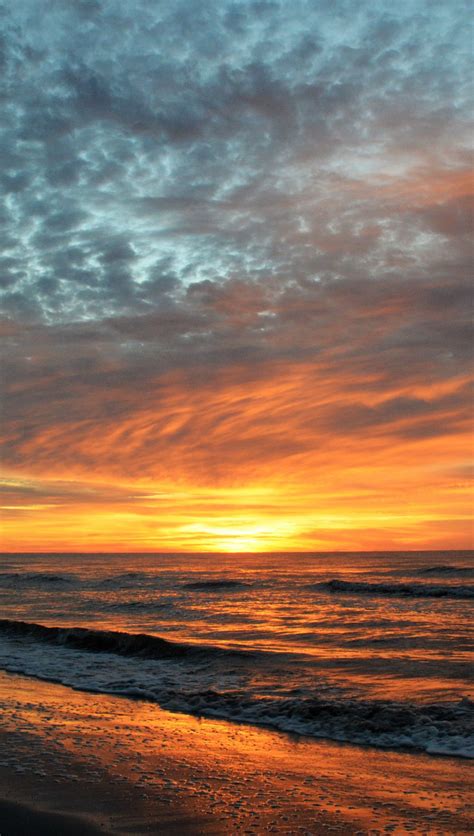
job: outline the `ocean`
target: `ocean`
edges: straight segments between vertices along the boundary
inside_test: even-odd
[[[471,616],[474,593],[474,562],[472,552],[423,552],[202,555],[176,554],[54,554],[2,555],[0,567],[0,669],[58,683],[83,691],[119,695],[131,702],[141,698],[173,711],[275,728],[288,733],[370,746],[460,757],[474,757],[474,719]]]

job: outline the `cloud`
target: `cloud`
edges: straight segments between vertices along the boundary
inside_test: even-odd
[[[179,0],[162,3],[82,0],[76,3],[29,0],[1,9],[0,24],[4,115],[0,132],[1,184],[6,198],[0,211],[0,279],[3,290],[4,412],[2,427],[4,466],[14,474],[63,481],[152,480],[212,488],[265,480],[307,483],[316,468],[339,492],[371,455],[370,490],[380,481],[379,497],[391,495],[384,467],[398,485],[393,460],[409,449],[423,472],[462,468],[469,398],[472,188],[470,175],[471,47],[465,0],[437,5],[424,0],[368,3],[330,2],[250,0],[201,3]]]
[[[13,314],[55,321],[139,312],[156,302],[151,281],[155,265],[168,259],[177,281],[186,287],[193,281],[320,275],[334,278],[387,273],[396,259],[409,258],[418,273],[429,275],[433,260],[425,250],[426,229],[434,256],[453,234],[465,230],[464,203],[455,204],[449,190],[419,211],[418,204],[427,182],[466,171],[469,37],[461,22],[465,4],[456,1],[449,11],[424,3],[391,5],[381,1],[350,16],[345,2],[315,5],[299,0],[290,10],[279,3],[192,4],[175,1],[156,8],[142,1],[131,12],[128,3],[48,4],[26,2],[3,14],[5,83],[8,102],[2,140],[3,186],[9,195],[6,210],[6,306]],[[403,205],[398,207],[386,189],[396,187]]]
[[[9,396],[6,408],[4,460],[8,466],[37,472],[116,475],[121,478],[194,480],[201,484],[232,483],[267,476],[296,456],[302,473],[323,454],[339,462],[338,446],[344,441],[347,459],[358,458],[361,439],[367,449],[409,444],[419,440],[462,436],[468,431],[470,400],[466,362],[470,352],[470,336],[465,315],[465,284],[414,283],[400,279],[386,289],[373,280],[323,283],[265,284],[235,279],[222,284],[211,282],[192,283],[180,299],[148,314],[83,323],[51,326],[37,325],[16,332],[10,323],[5,337],[11,362],[5,366],[5,383]]]

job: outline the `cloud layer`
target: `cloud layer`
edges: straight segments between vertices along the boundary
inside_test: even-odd
[[[471,36],[467,3],[385,2],[231,2],[47,2],[27,1],[1,11],[0,57],[3,77],[1,255],[4,356],[3,462],[8,476],[6,511],[36,504],[11,493],[14,478],[21,493],[32,482],[52,507],[62,495],[70,514],[85,505],[73,485],[115,485],[107,504],[102,487],[89,508],[128,503],[147,518],[146,493],[155,485],[176,492],[177,526],[161,536],[188,547],[179,491],[212,491],[193,513],[203,528],[224,495],[236,502],[253,484],[273,494],[248,503],[244,528],[259,516],[293,520],[295,543],[311,548],[318,504],[348,531],[357,510],[370,543],[398,524],[401,543],[439,542],[440,513],[449,506],[444,529],[457,531],[452,543],[467,542],[464,491],[469,423],[470,297],[472,198],[469,146]],[[400,523],[408,501],[425,533],[415,536]],[[392,514],[370,525],[370,507],[373,515]]]

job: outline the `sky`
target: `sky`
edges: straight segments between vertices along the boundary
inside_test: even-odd
[[[22,0],[0,6],[1,121],[0,277],[2,284],[2,540],[6,551],[283,551],[471,548],[472,364],[470,321],[472,250],[472,33],[469,4],[463,0],[291,0]]]

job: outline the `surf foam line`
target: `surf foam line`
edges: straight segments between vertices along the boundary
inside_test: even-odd
[[[137,634],[117,631],[105,631],[79,627],[65,627],[47,626],[35,623],[4,619],[0,619],[0,635],[59,646],[93,653],[109,653],[121,656],[149,659],[163,659],[207,656],[234,656],[251,658],[255,654],[251,651],[220,648],[211,646],[195,645],[175,642],[144,633]]]
[[[170,711],[272,728],[284,732],[379,748],[418,751],[430,754],[474,758],[474,702],[464,698],[454,701],[433,703],[327,696],[317,692],[317,680],[313,691],[297,695],[290,690],[280,696],[261,694],[253,689],[252,678],[226,678],[226,671],[234,674],[237,667],[235,656],[246,657],[241,673],[253,673],[265,654],[237,651],[175,643],[146,634],[132,634],[75,627],[50,627],[34,623],[2,619],[0,623],[0,664],[4,670],[62,684],[79,691],[99,693],[153,702]],[[90,652],[98,654],[97,664],[90,664]]]
[[[53,674],[42,668],[30,669],[26,659],[22,664],[19,660],[2,665],[7,671],[71,687],[75,690],[155,703],[165,710],[207,718],[219,718],[227,721],[272,728],[282,732],[376,748],[427,753],[431,755],[474,758],[474,703],[465,697],[457,702],[445,703],[416,704],[385,700],[327,699],[315,696],[298,699],[293,697],[281,699],[256,697],[243,691],[223,692],[212,688],[191,690],[179,686],[179,675],[174,688],[166,687],[158,671],[155,681],[148,680],[140,683],[134,675],[132,680],[111,675],[109,682],[84,679],[71,657],[69,666]]]
[[[413,583],[375,583],[348,581],[337,579],[333,579],[326,582],[309,585],[313,590],[325,590],[332,593],[404,597],[437,598],[474,599],[474,586],[456,585],[448,585]]]

